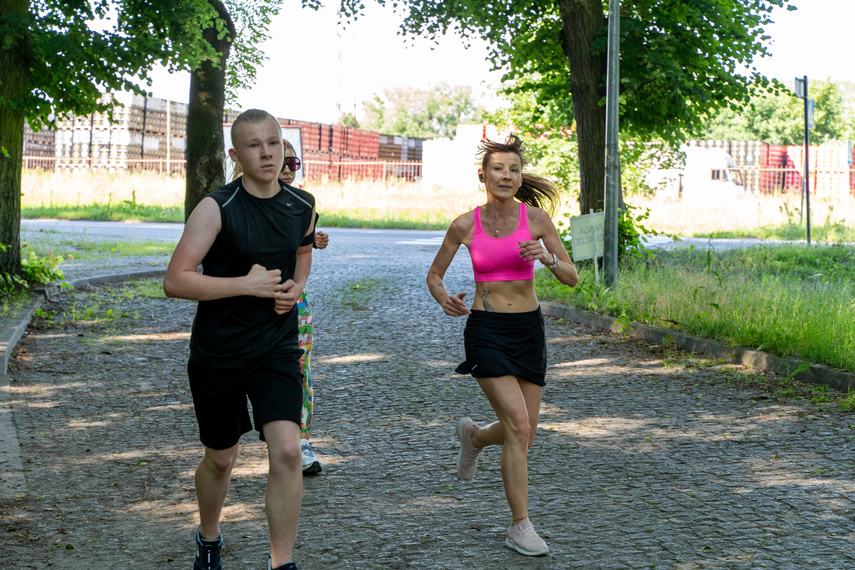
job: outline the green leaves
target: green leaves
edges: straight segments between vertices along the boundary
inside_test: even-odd
[[[761,140],[774,144],[788,145],[801,144],[804,139],[804,101],[795,97],[792,90],[777,83],[768,90],[760,89],[754,91],[750,99],[743,103],[735,102],[728,107],[720,110],[706,128],[705,137],[727,140]],[[832,140],[842,140],[852,135],[855,122],[855,112],[848,112],[841,86],[832,82],[811,81],[809,95],[815,102],[815,125],[811,132],[811,141],[818,144]]]
[[[26,83],[19,92],[10,94],[0,104],[25,108],[31,125],[47,124],[68,114],[82,115],[109,110],[110,103],[99,97],[104,92],[117,91],[144,92],[148,82],[148,74],[155,64],[162,63],[172,70],[191,69],[206,59],[213,59],[216,54],[202,39],[202,28],[218,23],[211,4],[206,0],[129,0],[121,2],[103,0],[93,3],[79,1],[33,0],[28,11],[16,11],[4,19],[2,33],[4,49],[22,49],[30,66]]]
[[[362,127],[388,134],[422,138],[453,137],[457,124],[476,119],[479,114],[470,87],[450,86],[444,82],[427,89],[411,88],[406,87],[385,89],[382,94],[375,95],[373,100],[363,103],[366,118]]]

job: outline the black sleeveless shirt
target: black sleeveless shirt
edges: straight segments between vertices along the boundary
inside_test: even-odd
[[[220,206],[221,230],[202,262],[203,274],[218,277],[244,277],[255,263],[269,269],[281,269],[283,282],[294,277],[298,247],[313,244],[313,235],[305,236],[312,223],[314,198],[310,193],[280,183],[281,191],[271,198],[257,198],[245,190],[240,178],[209,194]],[[244,366],[255,363],[284,344],[296,343],[298,319],[296,305],[288,314],[280,315],[274,313],[274,299],[249,296],[239,296],[209,301],[199,301],[190,341],[191,359],[208,366]]]

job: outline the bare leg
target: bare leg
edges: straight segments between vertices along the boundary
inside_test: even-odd
[[[503,444],[501,467],[506,496],[515,524],[528,516],[527,504],[528,494],[527,463],[527,452],[533,441],[543,388],[512,376],[504,376],[499,378],[477,379],[499,420],[473,433],[473,444],[477,447]]]
[[[271,545],[272,567],[274,568],[292,560],[301,506],[302,491],[301,453],[299,441],[300,425],[284,420],[264,423],[263,430],[268,447],[269,459],[269,468],[266,501],[266,506]]]
[[[215,540],[220,536],[219,523],[221,513],[230,484],[230,475],[238,455],[238,445],[224,450],[216,450],[206,447],[204,456],[195,473],[195,484],[201,522],[199,532],[204,540]]]

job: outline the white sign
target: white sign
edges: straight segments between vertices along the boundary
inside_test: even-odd
[[[575,217],[570,219],[573,260],[574,262],[588,259],[593,259],[603,256],[604,246],[604,211]]]

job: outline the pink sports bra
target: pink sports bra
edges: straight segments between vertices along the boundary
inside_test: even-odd
[[[483,229],[480,214],[480,207],[474,208],[474,224],[472,241],[469,248],[476,282],[524,280],[534,279],[534,261],[525,261],[519,254],[519,241],[529,241],[533,239],[528,226],[526,205],[520,202],[518,227],[510,236],[499,238],[490,237]]]

